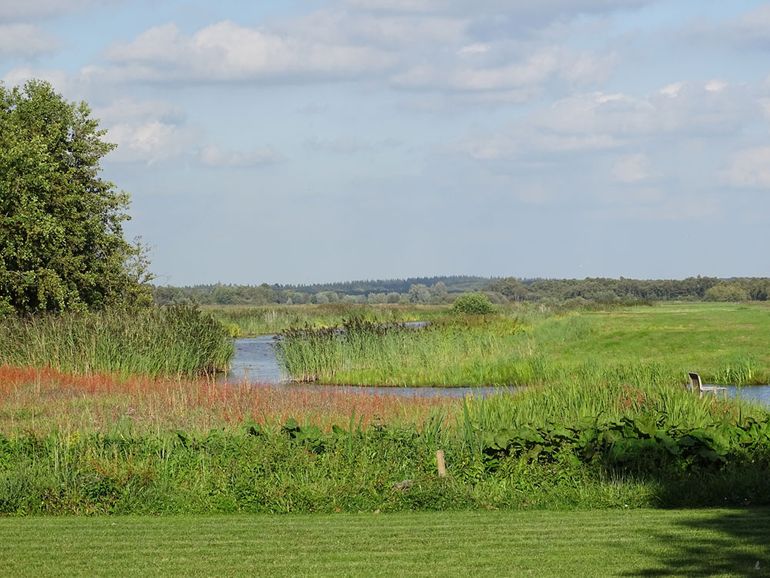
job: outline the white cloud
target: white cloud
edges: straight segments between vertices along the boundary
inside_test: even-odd
[[[0,58],[7,57],[13,57],[30,58],[53,52],[58,48],[59,44],[55,38],[39,27],[29,24],[0,24]]]
[[[758,104],[747,90],[737,87],[733,90],[727,87],[717,90],[709,90],[703,86],[681,82],[670,85],[649,96],[640,97],[619,93],[608,94],[600,92],[574,95],[557,101],[548,109],[537,114],[533,120],[536,125],[560,133],[603,134],[625,139],[640,136],[652,136],[668,133],[695,136],[714,135],[734,132],[756,116]]]
[[[597,56],[585,53],[576,54],[560,46],[547,47],[539,47],[510,58],[503,64],[487,65],[483,63],[469,62],[465,56],[470,53],[461,54],[458,60],[444,64],[422,64],[414,66],[393,76],[393,85],[400,88],[465,92],[524,91],[528,94],[534,94],[546,83],[552,80],[560,80],[572,83],[592,82],[607,75],[614,57]],[[484,51],[475,49],[470,54],[487,55],[494,49],[486,44]]]
[[[731,186],[740,187],[770,189],[770,147],[756,147],[741,150],[733,154],[723,175],[725,182]]]
[[[27,67],[19,67],[9,70],[2,78],[2,82],[9,86],[22,85],[30,80],[37,79],[47,81],[53,86],[56,91],[61,93],[68,99],[83,98],[88,83],[87,79],[81,78],[79,75],[73,76],[62,70],[52,69],[46,69]]]
[[[106,124],[118,123],[128,121],[135,122],[160,121],[167,124],[182,124],[185,119],[185,113],[179,108],[169,103],[161,101],[139,100],[128,98],[120,98],[106,105],[94,108],[94,115]]]
[[[685,85],[685,82],[676,82],[665,86],[659,90],[659,94],[667,97],[674,98],[678,97]]]
[[[543,155],[602,151],[615,148],[620,145],[619,141],[612,136],[599,134],[595,135],[590,134],[580,135],[556,134],[545,131],[539,131],[530,126],[513,131],[511,135],[505,134],[469,139],[459,144],[457,149],[475,159],[482,161],[511,160],[519,158],[530,158]]]
[[[704,84],[704,89],[708,92],[721,92],[728,88],[729,84],[727,82],[717,79],[713,79]]]
[[[277,163],[284,160],[283,156],[270,147],[260,147],[247,151],[238,151],[224,150],[212,145],[209,145],[200,150],[198,158],[202,164],[209,167],[228,168],[239,168],[254,167]]]
[[[375,11],[396,12],[405,12],[409,13],[420,12],[430,12],[440,10],[443,4],[450,4],[439,0],[347,0],[347,4],[353,8]]]
[[[457,49],[457,54],[461,56],[476,56],[486,54],[490,52],[490,45],[487,43],[475,43],[462,46],[458,51]]]
[[[324,43],[310,41],[298,36],[280,34],[268,30],[244,27],[228,21],[206,26],[191,36],[184,35],[174,24],[151,28],[129,44],[114,46],[108,53],[108,58],[120,69],[114,72],[129,78],[159,82],[169,81],[200,82],[294,80],[310,77],[330,79],[364,75],[390,66],[392,60],[386,53],[364,46]]]
[[[187,125],[184,113],[175,106],[159,101],[145,101],[123,98],[94,109],[94,117],[100,119],[102,124],[107,130],[107,140],[118,145],[116,150],[109,155],[109,160],[114,162],[143,163],[150,165],[180,157],[192,150],[198,140],[198,131]]]
[[[313,150],[347,155],[373,151],[380,149],[398,147],[401,143],[397,140],[388,138],[375,141],[371,140],[367,140],[355,137],[339,136],[340,137],[322,138],[315,137],[307,139],[305,142],[306,147]]]
[[[648,179],[651,177],[650,162],[647,156],[643,154],[632,154],[623,156],[617,159],[612,166],[612,176],[618,181],[622,183],[632,184],[639,183]]]
[[[470,2],[466,0],[345,0],[350,8],[377,12],[416,13],[469,14],[479,16],[493,15],[514,17],[531,21],[541,21],[545,19],[570,18],[584,14],[599,13],[608,13],[620,10],[634,9],[648,4],[655,0],[540,0],[536,2],[529,0],[485,0],[481,2]]]
[[[184,153],[188,148],[190,141],[187,131],[179,126],[158,121],[150,121],[139,123],[119,123],[108,128],[107,140],[111,141],[118,145],[116,151],[110,154],[109,159],[115,162],[140,162],[150,165],[177,157]]]
[[[472,22],[468,19],[450,16],[438,16],[415,14],[379,14],[375,15],[353,11],[329,9],[315,12],[274,28],[275,33],[293,35],[326,44],[359,45],[383,48],[403,53],[413,50],[415,46],[430,47],[442,47],[460,45],[468,42],[467,28]]]
[[[108,4],[111,0],[4,0],[0,2],[0,21],[27,21],[42,18],[46,18],[82,10],[90,6],[101,4]]]
[[[731,26],[725,28],[720,32],[730,35],[734,42],[744,45],[752,45],[761,48],[770,48],[770,4],[765,3],[746,13],[741,17],[733,22]]]

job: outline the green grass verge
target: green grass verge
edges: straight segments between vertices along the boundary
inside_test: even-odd
[[[237,575],[304,576],[434,576],[438,575],[515,576],[770,576],[770,553],[766,545],[770,531],[770,512],[766,510],[618,510],[614,511],[532,512],[476,512],[287,516],[130,517],[0,519],[0,562],[6,576],[146,576]]]

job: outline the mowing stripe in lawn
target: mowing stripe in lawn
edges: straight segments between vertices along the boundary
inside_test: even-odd
[[[81,517],[13,518],[0,519],[0,563],[4,574],[18,576],[87,575],[272,575],[350,575],[521,575],[554,576],[719,575],[770,576],[770,510],[613,510],[609,511],[456,512],[440,513],[266,516]]]

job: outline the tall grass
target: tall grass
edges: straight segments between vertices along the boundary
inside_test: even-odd
[[[520,391],[514,396],[502,393],[485,398],[466,398],[463,410],[463,427],[465,432],[491,431],[523,425],[541,427],[551,424],[573,425],[588,420],[617,421],[625,417],[651,415],[669,425],[693,428],[718,423],[730,424],[751,417],[764,420],[768,414],[766,407],[737,399],[725,400],[710,395],[702,397],[674,383],[659,382],[654,378],[642,379],[631,384],[620,381],[605,383],[568,382],[530,388]]]
[[[73,375],[47,369],[0,366],[0,435],[23,431],[47,434],[51,432],[116,433],[143,435],[151,432],[180,430],[192,433],[205,433],[215,429],[239,427],[250,422],[277,429],[289,419],[327,429],[335,425],[347,425],[352,419],[360,428],[378,424],[408,425],[419,429],[435,413],[457,413],[461,401],[442,398],[408,398],[390,395],[374,395],[363,391],[359,394],[308,386],[264,386],[247,383],[223,385],[206,379],[187,380],[139,377],[121,379],[105,374]]]
[[[608,311],[571,311],[556,314],[530,307],[503,308],[498,315],[479,317],[436,314],[429,327],[414,332],[394,324],[345,322],[335,328],[319,329],[311,324],[285,332],[278,351],[287,371],[295,380],[337,384],[413,386],[446,385],[538,385],[576,380],[583,383],[630,382],[652,379],[659,383],[682,383],[688,371],[698,371],[706,382],[745,385],[770,382],[770,307],[716,306],[700,304],[676,304],[672,306],[613,308]]]
[[[181,376],[210,375],[226,369],[233,351],[232,343],[224,327],[210,316],[190,307],[171,307],[127,311],[117,310],[94,313],[82,312],[30,317],[12,317],[0,319],[0,365],[47,367],[70,373],[113,373],[125,376],[136,374],[151,376]]]
[[[69,376],[54,371],[0,367],[0,514],[118,513],[383,511],[488,508],[576,508],[743,504],[770,504],[766,473],[770,457],[770,427],[765,409],[694,395],[677,386],[658,384],[652,371],[642,385],[607,384],[590,387],[567,383],[479,400],[404,399],[385,395],[339,393],[322,388],[262,388],[249,385],[219,386],[209,381],[130,379],[120,381],[108,376]],[[667,438],[643,440],[642,478],[619,467],[604,469],[613,452],[605,447],[596,461],[577,450],[573,441],[549,453],[507,452],[510,446],[496,447],[500,431],[513,443],[528,443],[526,426],[560,425],[596,442],[591,423],[628,417],[640,423],[645,416],[687,432],[699,427],[706,431],[699,444],[720,424],[731,425],[756,419],[756,432],[738,431],[748,437],[724,445],[725,463],[700,465],[669,456],[666,471],[650,468],[646,453],[659,456]],[[435,450],[444,449],[450,476],[437,477]]]
[[[516,319],[497,317],[493,319],[454,317],[417,329],[397,324],[383,324],[351,319],[344,322],[341,327],[319,329],[307,327],[285,331],[278,343],[278,355],[288,372],[296,381],[316,381],[333,384],[378,384],[398,386],[461,385],[485,384],[502,385],[519,382],[512,376],[510,360],[504,360],[520,327]]]

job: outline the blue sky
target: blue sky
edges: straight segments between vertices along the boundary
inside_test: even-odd
[[[269,1],[133,0],[0,0],[0,78],[8,87],[32,78],[46,78],[69,100],[86,100],[118,149],[103,161],[104,175],[133,196],[128,236],[140,236],[151,248],[152,267],[160,284],[300,282],[454,274],[530,277],[587,277],[679,278],[691,275],[770,277],[770,2],[667,0],[315,0]]]

